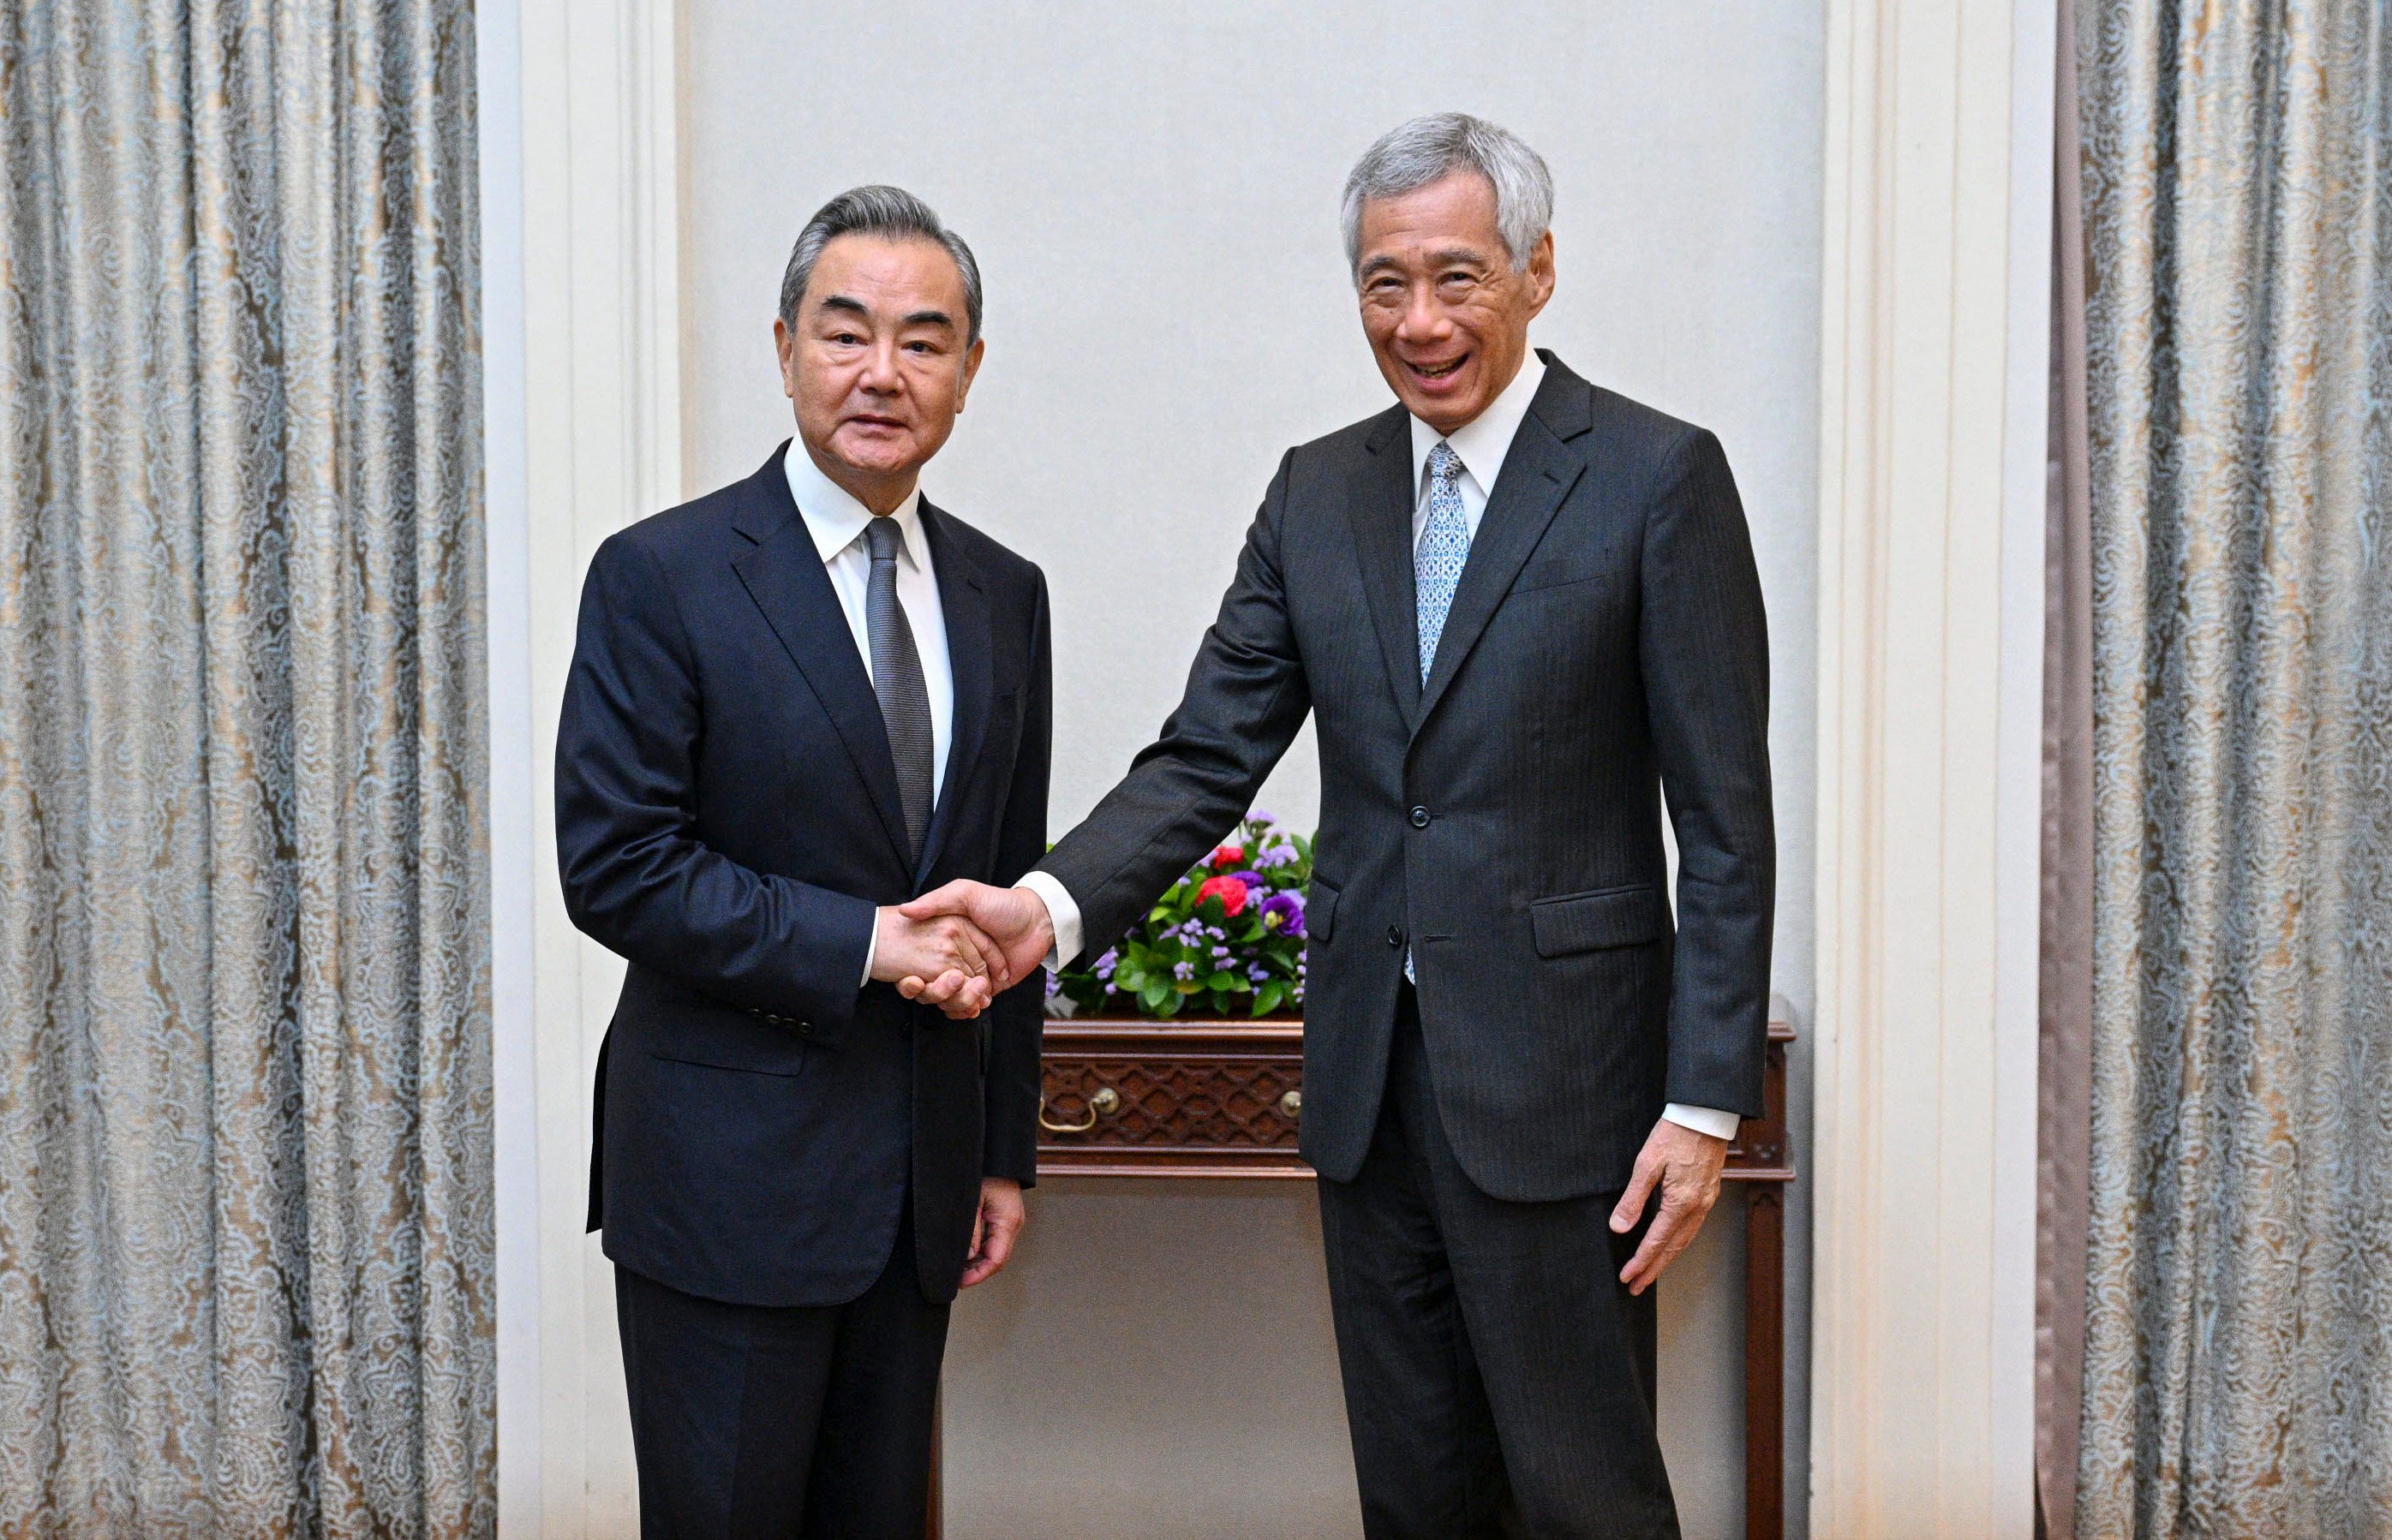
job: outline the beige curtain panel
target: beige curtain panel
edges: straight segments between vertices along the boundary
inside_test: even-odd
[[[2089,1127],[2081,1441],[2074,1532],[2080,1536],[2353,1537],[2392,1535],[2392,23],[2375,0],[2296,4],[2077,0],[2084,198],[2092,734]]]
[[[449,1535],[494,1531],[494,1365],[473,15],[464,0],[32,0],[0,9],[0,1535]]]

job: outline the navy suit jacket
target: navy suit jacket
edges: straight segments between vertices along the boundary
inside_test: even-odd
[[[897,780],[877,698],[821,557],[788,492],[782,446],[754,475],[618,533],[599,549],[587,576],[557,743],[556,823],[564,893],[574,923],[630,964],[597,1074],[590,1223],[618,1264],[684,1292],[743,1304],[838,1304],[860,1295],[884,1270],[910,1192],[921,1289],[935,1301],[956,1294],[984,1174],[1034,1181],[1044,976],[1019,982],[976,1021],[955,1022],[878,983],[859,986],[877,911],[958,877],[1011,884],[1044,850],[1049,763],[1050,657],[1046,592],[1040,570],[925,499],[920,510],[941,594],[956,688],[948,766],[920,859],[909,864]]]

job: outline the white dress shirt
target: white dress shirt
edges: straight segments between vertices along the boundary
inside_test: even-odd
[[[1474,542],[1492,487],[1546,372],[1545,361],[1531,349],[1511,383],[1475,419],[1446,435],[1415,416],[1410,420],[1415,499],[1411,526],[1412,543],[1416,550],[1430,513],[1427,461],[1437,442],[1447,443],[1461,461],[1462,472],[1457,483],[1466,525]],[[1056,969],[1076,957],[1084,947],[1080,912],[1073,898],[1051,874],[1033,870],[1019,884],[1035,893],[1046,906],[1057,941],[1046,964]],[[1662,1113],[1667,1119],[1717,1138],[1734,1138],[1741,1119],[1735,1112],[1669,1103]]]
[[[866,607],[872,561],[863,534],[875,514],[822,472],[800,441],[793,441],[784,458],[789,488],[839,602],[868,678],[873,668]],[[889,517],[903,537],[897,563],[896,592],[915,641],[927,694],[933,734],[933,807],[942,792],[952,730],[954,679],[933,559],[920,521],[918,486]],[[877,949],[877,931],[867,946],[863,979],[868,983]]]

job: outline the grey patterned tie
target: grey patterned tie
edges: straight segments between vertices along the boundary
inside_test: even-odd
[[[903,537],[893,517],[875,516],[864,526],[871,564],[866,610],[873,678],[895,765],[902,805],[910,842],[909,858],[919,857],[930,820],[932,802],[934,740],[928,695],[916,642],[897,592],[897,558]]]

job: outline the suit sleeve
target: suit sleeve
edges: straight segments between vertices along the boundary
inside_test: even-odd
[[[602,545],[585,581],[575,654],[566,685],[556,751],[556,821],[561,875],[568,912],[578,928],[625,958],[737,1006],[804,1018],[821,1040],[835,1041],[853,1020],[861,969],[875,930],[876,907],[865,899],[746,868],[704,844],[696,835],[696,759],[704,727],[699,675],[670,588],[655,556],[619,535]]]
[[[1193,661],[1181,702],[1163,725],[1159,738],[1137,756],[1127,775],[1039,865],[1063,884],[1082,912],[1085,951],[1100,951],[1120,937],[1247,812],[1259,787],[1289,745],[1311,706],[1286,602],[1280,541],[1294,451],[1282,459],[1249,532],[1232,581]]]
[[[983,1174],[1015,1180],[1026,1188],[1035,1184],[1046,974],[1034,968],[1030,976],[1001,994],[987,1012],[990,1044],[985,1089]],[[1020,744],[998,841],[997,885],[1011,885],[1034,864],[1045,850],[1050,772],[1052,698],[1049,603],[1043,574],[1038,576],[1030,665]]]
[[[1666,458],[1648,512],[1642,563],[1641,664],[1654,746],[1679,853],[1676,941],[1669,1013],[1667,1101],[1760,1116],[1774,920],[1775,849],[1767,736],[1768,662],[1764,608],[1746,521],[1724,454],[1712,434],[1691,429]]]

